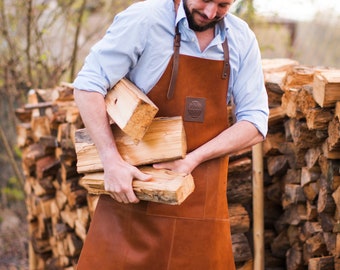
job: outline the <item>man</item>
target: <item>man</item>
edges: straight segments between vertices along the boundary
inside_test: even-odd
[[[169,270],[186,269],[205,270],[234,269],[226,193],[228,154],[255,144],[263,140],[267,132],[268,109],[266,92],[264,87],[260,54],[255,36],[245,23],[228,12],[234,0],[149,0],[134,4],[117,16],[102,40],[93,47],[75,81],[75,98],[84,122],[97,148],[104,167],[105,189],[111,192],[114,198],[107,196],[100,197],[78,265],[78,269],[144,269]],[[188,152],[184,159],[154,165],[155,168],[164,168],[183,173],[192,173],[195,183],[195,191],[179,206],[171,206],[137,200],[132,188],[132,179],[148,181],[149,177],[123,160],[116,148],[107,117],[104,98],[108,90],[123,77],[127,77],[154,101],[160,110],[157,116],[183,116],[187,138]],[[232,96],[235,106],[236,123],[228,127],[227,102]],[[194,104],[203,117],[195,118],[190,108]]]

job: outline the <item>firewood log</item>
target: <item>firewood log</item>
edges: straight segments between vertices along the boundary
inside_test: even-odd
[[[313,87],[313,96],[316,102],[322,107],[335,107],[336,102],[340,100],[340,70],[336,70],[332,69],[333,70],[326,70],[319,72],[314,76]]]
[[[124,78],[117,83],[108,93],[105,98],[106,105],[108,114],[121,129],[134,140],[138,141],[142,139],[152,122],[158,110],[155,104],[140,90],[131,82]]]
[[[129,163],[136,166],[150,164],[182,158],[184,158],[186,153],[187,148],[185,134],[182,119],[181,117],[173,117],[169,118],[157,118],[153,120],[147,132],[137,145],[132,139],[119,129],[116,125],[112,125],[112,131],[114,135],[117,147],[123,159]],[[98,171],[102,171],[103,167],[96,148],[93,142],[85,129],[76,130],[75,139],[75,149],[77,156],[77,168],[79,173],[86,173]]]
[[[308,264],[308,269],[311,270],[331,270],[336,269],[338,268],[334,268],[334,257],[332,256],[324,256],[326,257],[321,257],[313,258],[309,259]]]
[[[232,246],[234,257],[235,262],[242,262],[250,260],[252,257],[251,250],[249,244],[249,242],[245,235],[243,233],[239,233],[237,234],[233,234],[231,235],[232,241]]]
[[[179,205],[194,191],[194,182],[191,175],[178,174],[169,170],[154,169],[150,166],[140,167],[141,172],[152,175],[152,179],[148,181],[133,180],[133,188],[136,195],[139,199],[173,205]],[[104,173],[94,173],[85,175],[80,181],[80,184],[86,188],[90,194],[105,194],[110,195],[110,192],[105,191],[104,184]]]

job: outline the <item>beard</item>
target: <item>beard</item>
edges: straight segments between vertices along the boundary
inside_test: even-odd
[[[201,15],[199,16],[204,16],[204,14],[202,14],[195,10],[192,10],[192,12],[190,12],[187,6],[187,1],[183,1],[183,4],[187,19],[188,20],[189,28],[196,32],[202,32],[208,29],[213,28],[214,28],[217,23],[223,18],[221,17],[215,17],[214,20],[209,23],[205,25],[199,25],[195,22],[194,17],[194,15],[195,13]]]

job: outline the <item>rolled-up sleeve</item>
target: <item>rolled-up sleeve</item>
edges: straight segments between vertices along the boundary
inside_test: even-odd
[[[90,53],[86,58],[83,67],[79,72],[73,83],[75,88],[88,91],[96,91],[106,96],[107,90],[111,88],[132,69],[137,62],[139,57],[142,52],[145,45],[148,28],[149,30],[147,17],[143,15],[144,13],[139,11],[139,5],[136,4],[116,16],[113,22],[102,39],[92,47]]]
[[[250,46],[241,52],[239,69],[234,81],[232,88],[232,94],[235,107],[235,115],[237,121],[247,121],[252,123],[258,129],[261,134],[265,137],[268,131],[268,115],[269,117],[268,98],[265,87],[260,53],[257,41],[255,36],[250,35],[251,40]]]

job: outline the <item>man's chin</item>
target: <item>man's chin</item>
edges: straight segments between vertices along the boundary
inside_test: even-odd
[[[217,21],[214,21],[207,24],[201,25],[200,25],[196,23],[191,22],[191,24],[189,21],[189,25],[190,29],[191,29],[196,32],[202,32],[212,28],[214,28],[217,23]]]

